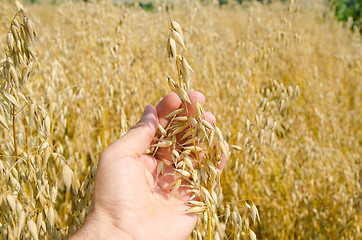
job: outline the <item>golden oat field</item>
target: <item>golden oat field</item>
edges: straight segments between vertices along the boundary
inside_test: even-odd
[[[218,192],[220,204],[213,220],[212,239],[254,239],[253,231],[258,239],[362,239],[362,40],[359,31],[353,32],[335,20],[331,9],[322,1],[275,1],[264,5],[254,1],[241,4],[231,2],[221,7],[217,3],[202,1],[155,1],[152,11],[146,11],[137,4],[113,4],[108,1],[66,1],[53,4],[16,4],[12,1],[0,0],[0,230],[2,239],[64,239],[79,229],[86,217],[91,198],[93,182],[100,153],[138,121],[146,104],[155,104],[169,92],[166,75],[176,78],[174,64],[169,61],[166,49],[170,17],[181,24],[187,49],[184,54],[194,71],[191,75],[192,89],[202,92],[206,98],[205,110],[213,112],[230,148],[230,156],[221,177],[222,191]],[[202,217],[189,239],[206,239]],[[248,206],[257,205],[260,217],[258,222]]]

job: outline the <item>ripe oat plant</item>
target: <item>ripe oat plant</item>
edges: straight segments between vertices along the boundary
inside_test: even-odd
[[[184,109],[184,113],[170,113],[170,126],[160,128],[148,154],[161,154],[166,146],[171,147],[172,156],[159,163],[158,178],[169,177],[170,192],[180,187],[190,191],[189,212],[199,214],[200,218],[189,239],[360,239],[362,222],[361,162],[362,146],[362,94],[361,35],[346,28],[334,19],[333,14],[323,1],[274,1],[265,5],[255,1],[244,1],[242,5],[231,2],[221,7],[208,1],[155,1],[153,11],[145,11],[138,5],[113,4],[109,1],[85,2],[66,1],[51,5],[1,1],[0,8],[0,187],[0,233],[2,239],[64,239],[79,229],[87,216],[98,158],[102,150],[125,133],[137,122],[146,104],[155,104],[170,91],[175,91],[186,104],[190,100],[185,93],[193,89],[201,91],[207,100],[204,106],[197,105],[194,112]],[[222,174],[215,171],[225,151],[226,141],[230,152]],[[213,113],[218,121],[210,125],[203,114],[204,108]]]

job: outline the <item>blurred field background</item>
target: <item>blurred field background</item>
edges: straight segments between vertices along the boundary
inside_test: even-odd
[[[225,222],[224,207],[231,203],[237,211],[243,209],[245,199],[253,201],[258,206],[261,222],[251,226],[259,239],[361,239],[362,214],[362,162],[362,44],[359,29],[351,30],[353,23],[351,19],[343,24],[336,21],[333,10],[323,1],[273,1],[269,4],[244,1],[241,5],[236,1],[220,6],[219,2],[195,1],[156,1],[147,11],[138,4],[111,3],[107,1],[36,3],[23,3],[26,14],[33,22],[39,38],[33,49],[39,55],[28,79],[19,90],[24,94],[26,101],[19,97],[14,120],[5,105],[6,98],[1,94],[0,114],[5,120],[0,127],[0,229],[2,239],[61,239],[80,227],[85,218],[89,204],[96,163],[102,150],[118,138],[137,122],[146,104],[155,104],[169,92],[165,75],[176,76],[175,68],[167,59],[168,18],[171,17],[182,25],[187,45],[186,57],[194,71],[192,78],[193,89],[201,91],[206,97],[205,109],[214,113],[228,143],[232,146],[230,159],[222,175],[223,192],[218,196],[223,199],[215,230],[222,239],[242,239],[233,233],[236,226]],[[7,34],[12,19],[18,10],[15,4],[9,1],[0,0],[0,50],[6,49]],[[2,76],[0,86],[3,91],[6,80]]]

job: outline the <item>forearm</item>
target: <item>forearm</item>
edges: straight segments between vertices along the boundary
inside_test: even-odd
[[[132,239],[129,235],[112,225],[112,223],[107,222],[102,219],[98,218],[95,216],[89,215],[87,219],[84,224],[70,239],[71,240],[81,240],[85,239],[90,240],[98,240],[103,239],[116,240],[132,240]]]

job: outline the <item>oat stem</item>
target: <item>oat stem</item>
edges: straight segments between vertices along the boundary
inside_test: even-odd
[[[193,139],[195,138],[194,133],[194,128],[190,127],[192,126],[190,121],[188,117],[187,120],[191,130],[192,138]],[[186,110],[187,116],[190,116],[191,117],[188,110],[187,106],[187,102],[183,103],[185,104],[185,108]],[[199,164],[199,160],[197,152],[195,155],[196,155],[196,159]],[[196,151],[196,141],[193,142],[194,146],[194,147]]]
[[[211,226],[211,222],[212,218],[210,217],[213,215],[209,215],[208,218],[208,223],[207,230],[208,228],[207,234],[207,238],[208,240],[212,240]]]
[[[236,127],[235,125],[234,130],[230,139],[230,143],[234,143],[234,140],[239,130],[239,126],[241,117],[244,111],[246,105],[246,101],[248,100],[250,92],[251,92],[251,85],[247,93],[247,94],[243,100],[243,103],[240,111],[236,122]]]
[[[12,118],[13,134],[14,148],[15,160],[19,159],[18,158],[17,142],[16,131],[16,121],[15,117],[16,115],[15,110],[15,106],[16,105],[12,104]]]

